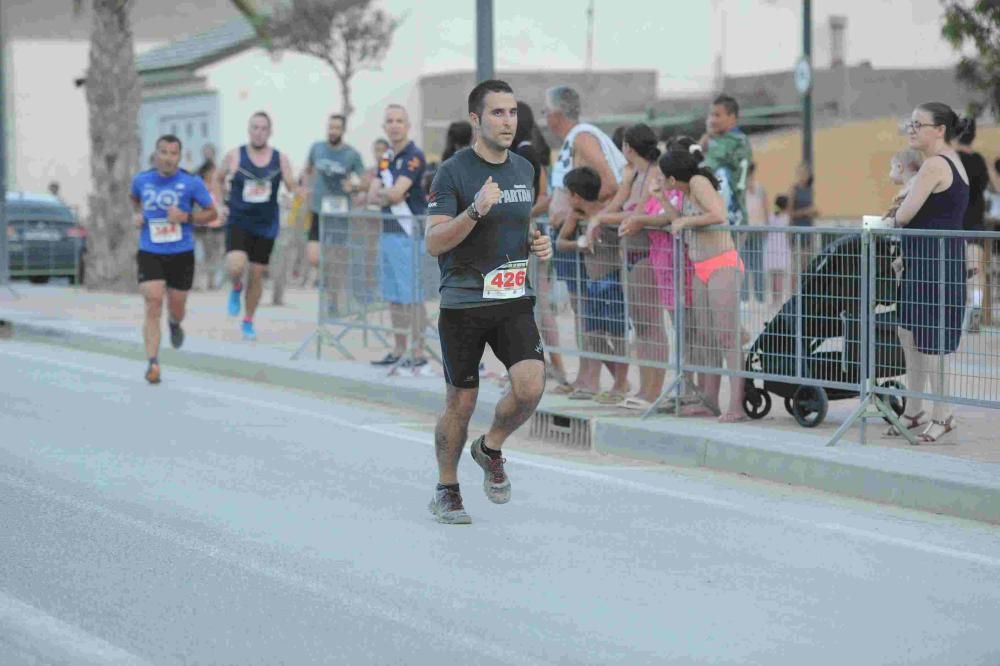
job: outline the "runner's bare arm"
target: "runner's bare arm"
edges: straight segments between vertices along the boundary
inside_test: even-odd
[[[221,201],[225,199],[229,178],[236,170],[238,166],[238,156],[236,150],[231,150],[225,156],[217,172],[215,185]]]
[[[428,218],[426,237],[426,248],[429,255],[435,257],[449,251],[461,243],[469,234],[477,223],[472,220],[467,211],[462,211],[458,216],[451,217],[444,215],[435,215]]]
[[[130,194],[130,198],[135,215],[134,216],[134,221],[137,227],[142,227],[144,220],[142,209],[141,202],[134,194]]]
[[[426,246],[428,254],[435,257],[449,251],[460,244],[471,232],[476,224],[466,209],[454,217],[450,217],[446,215],[437,215],[429,217],[426,235]],[[501,194],[499,186],[490,176],[475,196],[473,205],[481,218],[487,215],[492,207],[499,201]]]
[[[599,196],[599,201],[606,202],[613,198],[619,188],[618,183],[610,166],[605,158],[599,142],[594,136],[586,133],[579,133],[574,142],[574,166],[589,166],[597,172],[601,179],[601,188]]]
[[[294,172],[289,159],[283,152],[280,156],[280,163],[282,179],[288,191],[292,193],[297,192],[297,185],[294,176]]]

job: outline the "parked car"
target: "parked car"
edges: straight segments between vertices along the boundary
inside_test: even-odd
[[[68,277],[73,284],[82,284],[84,275],[84,254],[86,250],[86,231],[79,225],[74,211],[52,195],[21,192],[8,192],[6,198],[6,208],[10,277],[15,278],[26,278],[35,283],[44,283],[53,277]]]

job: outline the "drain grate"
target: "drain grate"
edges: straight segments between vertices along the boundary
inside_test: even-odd
[[[591,449],[591,429],[589,419],[539,411],[534,414],[530,426],[530,436],[549,442],[577,449]]]

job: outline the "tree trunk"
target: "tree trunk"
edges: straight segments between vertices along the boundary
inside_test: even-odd
[[[138,231],[132,223],[133,215],[129,197],[131,180],[139,166],[138,112],[141,100],[140,86],[136,69],[130,16],[133,0],[92,0],[93,20],[88,68],[86,78],[86,97],[89,111],[91,190],[87,231],[86,282],[90,289],[129,292],[136,290],[136,254]]]
[[[351,89],[350,76],[338,76],[342,94],[342,114],[349,120],[354,110],[351,100]]]

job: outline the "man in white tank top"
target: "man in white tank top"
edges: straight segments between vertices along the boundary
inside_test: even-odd
[[[575,219],[576,214],[570,205],[568,192],[563,186],[563,178],[572,169],[585,166],[594,169],[602,179],[599,201],[606,202],[614,196],[621,182],[626,162],[624,155],[604,132],[595,126],[580,122],[581,100],[577,91],[567,86],[557,86],[546,91],[544,113],[547,126],[562,143],[559,155],[551,170],[551,197],[549,209],[550,224],[557,231],[565,222]],[[581,358],[578,376],[572,387],[580,398],[597,392],[600,375],[600,362],[593,359]],[[575,311],[577,299],[571,297],[570,302]]]

